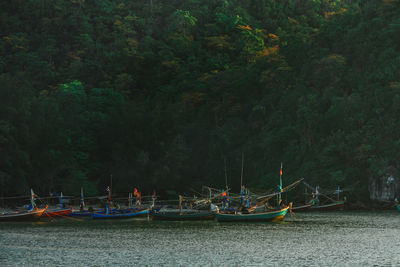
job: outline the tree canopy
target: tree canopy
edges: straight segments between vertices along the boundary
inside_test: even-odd
[[[103,192],[113,174],[113,191],[124,195],[134,187],[150,192],[154,189],[184,191],[204,185],[225,186],[225,170],[230,186],[239,191],[242,153],[244,157],[244,182],[250,187],[267,188],[278,184],[280,163],[284,162],[284,176],[288,184],[302,176],[311,183],[326,187],[358,185],[355,195],[367,199],[369,177],[381,174],[388,165],[399,166],[400,143],[400,59],[400,0],[304,0],[259,0],[251,1],[229,0],[148,1],[106,0],[35,1],[5,0],[0,2],[0,184],[3,195],[23,194],[31,187],[44,194],[54,190],[77,196],[82,186],[91,196]]]

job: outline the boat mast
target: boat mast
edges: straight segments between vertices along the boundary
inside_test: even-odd
[[[80,206],[80,210],[83,210],[85,205],[84,201],[83,188],[82,186],[81,189],[81,193]]]
[[[106,214],[109,214],[111,207],[111,190],[109,186],[108,186],[106,190],[108,191],[108,203],[106,211]]]
[[[225,176],[226,190],[228,190],[227,179],[228,179],[227,176],[227,170],[226,161],[226,157],[224,157],[224,166]]]
[[[278,201],[278,205],[277,206],[279,210],[280,208],[281,197],[282,187],[282,179],[283,169],[282,171],[283,167],[283,163],[281,161],[280,176],[280,183],[279,188]]]
[[[32,188],[31,191],[31,206],[33,211],[36,207],[35,200],[35,196]]]
[[[244,162],[244,154],[242,151],[242,161],[241,176],[241,185],[240,185],[242,188],[243,184],[243,176]]]
[[[180,215],[182,215],[182,206],[183,198],[180,194],[179,196],[179,203],[180,211]]]

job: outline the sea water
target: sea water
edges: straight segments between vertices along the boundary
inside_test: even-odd
[[[177,222],[154,221],[146,218],[112,221],[95,221],[91,219],[65,219],[27,223],[0,223],[0,266],[400,266],[400,213],[395,210],[380,212],[329,212],[288,214],[282,223],[219,223],[215,221]]]

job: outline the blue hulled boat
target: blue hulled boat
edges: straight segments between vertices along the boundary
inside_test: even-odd
[[[139,217],[148,215],[150,211],[149,209],[146,209],[142,210],[137,210],[128,212],[124,212],[106,213],[93,213],[92,216],[93,219],[126,219],[135,217]]]

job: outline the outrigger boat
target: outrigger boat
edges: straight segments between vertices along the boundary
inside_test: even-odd
[[[72,208],[61,208],[59,209],[52,209],[46,210],[43,214],[44,217],[60,217],[69,216],[72,211]]]
[[[289,206],[286,207],[278,210],[274,210],[265,212],[245,213],[237,212],[233,214],[225,213],[217,213],[216,216],[217,221],[222,222],[240,222],[240,221],[244,222],[267,221],[274,221],[272,222],[282,221],[289,210]]]
[[[108,202],[106,206],[105,213],[99,213],[95,212],[92,214],[92,218],[95,219],[124,219],[136,217],[148,216],[149,213],[151,208],[141,208],[141,201],[140,194],[135,187],[135,193],[139,196],[139,209],[132,209],[132,208],[120,210],[113,210],[109,207],[111,207],[111,191],[110,187],[107,187],[106,190],[108,193]]]
[[[122,212],[108,213],[93,213],[92,216],[93,219],[126,219],[134,217],[140,217],[148,215],[150,211],[149,209],[143,209],[145,210],[140,210],[129,212]]]
[[[312,211],[322,211],[339,210],[343,210],[344,208],[345,202],[343,201],[334,201],[336,202],[325,204],[320,204],[311,206],[310,209]]]
[[[1,214],[0,217],[0,222],[19,221],[35,221],[39,220],[43,213],[45,212],[46,208],[42,208],[44,209],[36,209],[31,211],[27,211],[11,213]]]
[[[211,220],[215,220],[215,212],[210,210],[196,209],[192,208],[188,209],[184,209],[182,205],[184,201],[190,202],[191,206],[199,207],[204,207],[204,205],[211,207],[211,202],[208,198],[207,200],[203,199],[186,199],[180,195],[179,198],[179,209],[162,209],[155,211],[151,213],[152,219],[157,220],[181,221]]]
[[[241,206],[238,211],[234,212],[221,212],[216,214],[217,221],[222,222],[258,222],[256,221],[268,222],[270,221],[275,222],[284,220],[284,218],[288,211],[291,211],[292,203],[289,203],[289,205],[285,205],[281,203],[282,201],[281,194],[290,190],[297,186],[303,179],[297,181],[284,188],[283,189],[282,182],[282,165],[281,163],[280,178],[280,183],[277,192],[273,192],[263,196],[260,196],[256,199],[258,203],[254,206],[250,206],[250,200],[249,202],[250,195],[243,185],[241,191]],[[271,207],[267,201],[276,196],[277,198],[276,208]]]
[[[106,209],[102,208],[98,208],[94,209],[91,207],[90,207],[87,209],[85,209],[85,201],[83,192],[83,188],[81,188],[81,192],[79,209],[72,209],[72,210],[68,215],[68,216],[73,217],[92,217],[93,213],[105,213],[106,211]],[[112,213],[115,210],[111,210]]]
[[[0,214],[0,222],[21,221],[35,221],[39,220],[44,212],[46,211],[47,207],[40,209],[36,207],[35,200],[35,193],[34,195],[32,188],[31,191],[31,209],[32,210],[15,212]]]
[[[340,200],[340,193],[344,191],[339,188],[337,190],[333,191],[333,194],[337,194],[337,200],[334,199],[330,197],[326,194],[321,193],[320,190],[319,186],[315,187],[315,189],[306,183],[304,182],[302,183],[306,186],[305,190],[305,195],[309,195],[307,193],[307,187],[311,189],[312,191],[312,198],[307,204],[300,206],[296,206],[292,208],[292,210],[297,212],[306,211],[326,211],[339,210],[343,210],[345,205],[345,201]],[[319,195],[320,196],[326,197],[324,203],[321,203],[319,199]]]
[[[67,216],[72,212],[72,208],[64,208],[63,205],[63,195],[61,191],[60,198],[60,206],[62,206],[58,209],[47,209],[43,214],[44,217],[62,217]]]
[[[162,211],[151,213],[152,219],[159,220],[180,221],[184,221],[205,220],[214,220],[215,218],[215,212],[207,211],[200,211],[196,210],[198,211],[182,212],[176,211],[178,212]]]

